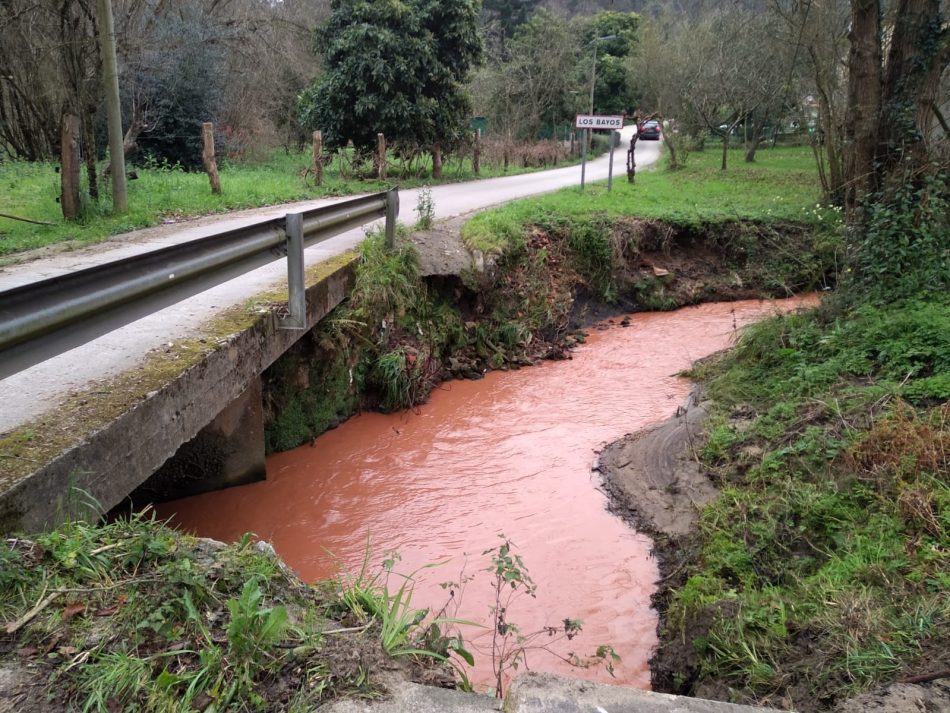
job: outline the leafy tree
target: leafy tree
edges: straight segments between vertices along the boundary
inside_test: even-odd
[[[581,88],[574,77],[578,54],[578,39],[567,21],[546,10],[539,10],[517,29],[515,35],[508,44],[507,61],[498,63],[488,68],[479,86],[483,87],[482,108],[490,117],[492,125],[504,133],[516,137],[535,137],[546,124],[555,125],[570,119],[575,109],[574,103]]]
[[[380,131],[391,141],[432,146],[436,150],[461,136],[470,108],[462,85],[482,52],[477,23],[479,8],[477,0],[403,0],[332,0],[330,18],[317,34],[317,49],[323,54],[325,73],[301,98],[301,123],[322,131],[328,148],[340,148],[350,141],[361,151],[371,150]]]
[[[538,6],[541,0],[483,0],[484,13],[488,19],[496,21],[499,25],[505,37],[512,37],[518,27],[525,23]]]
[[[578,21],[582,43],[586,51],[586,56],[578,65],[578,74],[582,79],[590,76],[596,44],[597,71],[594,98],[594,111],[602,113],[618,113],[629,112],[635,103],[634,97],[629,90],[627,58],[634,52],[638,44],[640,17],[635,13],[626,13],[610,11],[602,11],[588,18]],[[589,93],[589,80],[586,88]],[[603,36],[611,39],[601,40]]]
[[[202,122],[217,120],[223,105],[226,74],[223,70],[226,57],[225,48],[214,40],[221,32],[221,23],[196,8],[182,8],[179,13],[169,13],[157,19],[154,42],[126,64],[123,84],[124,116],[133,117],[141,113],[146,125],[137,142],[139,148],[145,155],[190,169],[200,169],[202,160]]]

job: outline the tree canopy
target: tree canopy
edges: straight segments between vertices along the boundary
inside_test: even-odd
[[[481,55],[481,42],[478,30],[479,3],[475,0],[333,0],[329,20],[317,31],[317,48],[324,60],[324,73],[301,98],[301,115],[303,124],[322,131],[326,147],[333,149],[352,141],[357,148],[366,151],[374,145],[377,133],[384,133],[389,140],[421,145],[450,144],[460,136],[468,120],[469,102],[463,84]]]
[[[594,113],[622,113],[631,111],[634,104],[634,97],[629,90],[626,58],[634,52],[638,44],[640,18],[638,14],[610,11],[603,11],[581,21],[579,29],[581,40],[586,49],[586,57],[578,66],[582,78],[589,77],[596,44],[597,65],[595,81],[594,104]]]
[[[538,7],[540,0],[484,0],[483,5],[485,15],[489,21],[497,21],[505,37],[511,37],[519,26],[526,22],[531,15]]]

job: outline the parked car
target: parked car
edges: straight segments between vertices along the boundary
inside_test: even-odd
[[[659,122],[654,120],[650,120],[642,123],[638,126],[638,136],[640,139],[653,140],[659,140],[661,137],[661,128]]]

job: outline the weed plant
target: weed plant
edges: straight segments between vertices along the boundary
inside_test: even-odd
[[[419,191],[417,203],[417,211],[418,219],[415,227],[420,230],[427,230],[431,228],[434,222],[435,206],[431,191],[428,187],[424,187]]]
[[[702,513],[696,555],[690,558],[690,577],[670,596],[665,641],[684,638],[699,654],[699,664],[682,672],[674,686],[686,692],[712,680],[728,685],[737,699],[765,702],[790,701],[800,710],[822,710],[877,683],[927,672],[929,658],[950,648],[950,392],[950,302],[941,296],[842,312],[828,305],[817,311],[775,318],[748,329],[734,351],[697,367],[694,374],[705,382],[715,405],[701,456],[722,487],[722,496]]]
[[[465,339],[459,315],[440,295],[431,294],[421,278],[417,251],[407,238],[407,228],[400,226],[396,250],[388,250],[380,230],[373,231],[361,245],[361,257],[354,286],[347,302],[332,313],[307,341],[281,358],[264,376],[269,386],[272,416],[266,437],[268,451],[289,449],[309,440],[344,420],[365,405],[388,412],[406,409],[424,401],[435,384],[441,379],[442,363]],[[304,373],[307,386],[301,389],[300,374]]]
[[[521,556],[515,552],[513,543],[503,535],[499,535],[502,541],[497,547],[484,551],[483,555],[489,556],[491,564],[486,571],[490,573],[494,598],[491,607],[492,624],[491,657],[495,683],[494,696],[503,698],[507,678],[521,667],[527,667],[529,654],[542,652],[579,668],[602,666],[613,676],[613,665],[621,660],[611,645],[602,643],[589,658],[572,653],[563,656],[556,645],[563,641],[571,641],[583,630],[583,621],[566,616],[560,626],[547,626],[535,631],[523,631],[510,617],[511,604],[522,597],[536,598],[537,589]]]
[[[428,608],[416,609],[412,605],[416,575],[423,570],[439,567],[442,563],[433,563],[406,575],[394,572],[394,566],[400,559],[398,553],[390,553],[376,570],[371,567],[372,550],[368,543],[360,571],[353,576],[343,571],[336,585],[339,591],[336,608],[339,614],[352,616],[358,624],[376,625],[382,648],[392,657],[407,656],[431,660],[452,666],[457,673],[462,689],[472,690],[463,664],[474,665],[474,657],[467,649],[458,625],[477,627],[475,623],[445,615],[451,601],[434,615]],[[392,579],[401,580],[398,586],[391,587]]]

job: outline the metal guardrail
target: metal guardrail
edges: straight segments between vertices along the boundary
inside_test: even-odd
[[[398,191],[393,190],[292,214],[235,229],[0,292],[0,380],[136,320],[287,255],[288,259],[288,316],[280,321],[283,328],[302,329],[306,326],[306,294],[304,282],[304,248],[378,218],[386,217],[386,241],[392,247],[398,210]]]

